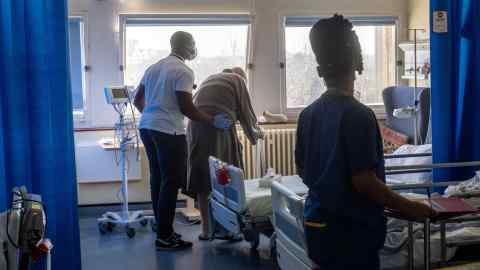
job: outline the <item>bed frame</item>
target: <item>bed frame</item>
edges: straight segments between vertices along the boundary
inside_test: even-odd
[[[269,217],[252,217],[248,212],[246,201],[244,182],[244,172],[240,169],[231,165],[227,165],[214,157],[209,157],[209,163],[212,192],[209,200],[210,212],[210,239],[213,240],[218,233],[222,233],[225,230],[234,235],[243,235],[244,239],[250,243],[252,249],[258,248],[261,233],[271,238],[274,230]],[[216,172],[220,166],[225,166],[230,176],[230,184],[223,186],[218,183]]]
[[[284,270],[290,269],[301,270],[315,269],[314,265],[308,257],[303,228],[303,199],[280,183],[273,183],[272,188],[272,201],[274,213],[273,221],[276,237],[277,253],[277,257],[280,268]],[[457,223],[480,220],[480,213],[472,216],[466,216],[444,220],[440,224],[440,245],[441,259],[439,263],[443,265],[447,265],[447,247],[456,247],[466,245],[475,245],[480,243],[480,240],[476,239],[458,242],[449,242],[446,238],[446,224],[453,223]],[[386,168],[387,174],[420,172],[434,168],[444,168],[468,166],[478,166],[480,162],[476,161],[475,162],[453,163],[442,163],[423,165],[397,166]],[[458,182],[444,182],[432,183],[392,186],[396,191],[424,189],[431,190],[436,187],[447,186],[451,184],[458,184]],[[424,226],[425,233],[423,249],[424,261],[430,262],[424,265],[424,269],[430,269],[431,262],[430,233],[430,221],[427,219]],[[408,255],[408,265],[407,269],[414,269],[415,265],[413,247],[415,243],[415,239],[413,233],[413,222],[409,222],[408,230],[409,248],[407,249]]]
[[[303,228],[303,209],[304,199],[288,189],[280,183],[273,183],[272,188],[272,201],[274,214],[273,219],[275,230],[276,240],[277,260],[281,269],[286,270],[290,269],[301,270],[306,270],[315,269],[312,261],[308,258],[306,245]]]

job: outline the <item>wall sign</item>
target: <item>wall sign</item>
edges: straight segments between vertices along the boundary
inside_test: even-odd
[[[434,11],[433,14],[433,32],[436,33],[447,33],[448,31],[448,15],[447,11]]]

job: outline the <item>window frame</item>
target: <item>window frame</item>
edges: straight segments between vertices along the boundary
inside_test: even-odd
[[[73,13],[68,15],[68,23],[72,19],[76,19],[80,21],[80,32],[81,36],[80,39],[81,45],[80,43],[81,50],[82,64],[83,64],[81,68],[82,72],[83,90],[83,109],[79,110],[72,109],[74,124],[75,127],[85,125],[89,111],[89,105],[88,103],[90,99],[88,96],[90,93],[90,79],[89,72],[85,69],[88,65],[88,54],[89,56],[88,47],[88,23],[87,14],[83,13]]]
[[[305,13],[295,14],[288,13],[286,14],[280,14],[279,19],[279,59],[281,83],[281,106],[282,112],[286,114],[289,119],[296,119],[300,113],[306,106],[291,107],[287,107],[286,62],[286,29],[287,27],[286,22],[288,17],[318,17],[318,19],[331,17],[331,14]],[[373,22],[378,19],[385,18],[391,19],[395,28],[395,80],[395,84],[399,84],[399,67],[396,65],[399,58],[399,41],[400,19],[398,15],[375,14],[376,15],[356,14],[352,14],[350,15],[345,15],[346,18],[359,20],[366,22]],[[366,105],[373,110],[379,119],[385,119],[386,114],[384,105]]]
[[[219,22],[236,22],[235,24],[247,25],[247,40],[245,66],[248,78],[248,87],[252,99],[254,98],[253,83],[253,60],[254,54],[253,47],[254,43],[253,39],[254,23],[254,16],[250,13],[246,12],[238,13],[230,13],[224,12],[222,13],[162,13],[146,14],[142,13],[134,14],[119,14],[118,19],[118,30],[119,50],[120,60],[119,58],[121,77],[121,83],[125,85],[126,55],[126,28],[129,21],[142,21],[146,25],[150,24],[144,22],[155,22],[149,25],[185,25],[230,25],[228,24],[222,24]],[[241,20],[249,21],[246,23],[237,23]],[[175,22],[182,22],[178,24],[175,24]],[[137,87],[137,85],[132,87]]]

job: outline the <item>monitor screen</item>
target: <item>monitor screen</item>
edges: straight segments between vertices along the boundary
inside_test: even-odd
[[[124,88],[112,88],[112,95],[114,99],[118,99],[127,98],[126,92]]]

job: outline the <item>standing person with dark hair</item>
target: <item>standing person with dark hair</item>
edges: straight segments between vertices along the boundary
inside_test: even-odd
[[[231,122],[225,114],[212,115],[198,110],[193,104],[192,91],[194,83],[194,72],[185,64],[185,60],[193,60],[197,54],[194,40],[191,34],[180,31],[173,34],[170,41],[172,50],[170,55],[154,64],[147,69],[137,89],[134,104],[142,114],[141,120],[139,125],[140,133],[149,161],[151,193],[153,209],[157,226],[156,248],[160,250],[174,250],[190,248],[193,243],[182,240],[180,235],[175,232],[173,226],[178,192],[179,188],[186,189],[187,150],[185,116],[194,121],[201,122],[218,129],[227,129],[231,126]]]
[[[406,216],[416,219],[422,219],[436,214],[428,205],[408,200],[389,189],[385,184],[383,145],[376,118],[372,110],[353,98],[355,74],[363,71],[361,48],[351,22],[339,15],[318,21],[310,31],[310,40],[318,65],[318,73],[325,81],[327,90],[322,96],[301,113],[298,123],[296,149],[295,153],[298,172],[310,190],[305,203],[305,234],[310,258],[321,270],[340,269],[380,269],[378,251],[383,247],[386,231],[386,220],[383,215],[384,206],[396,210]]]

